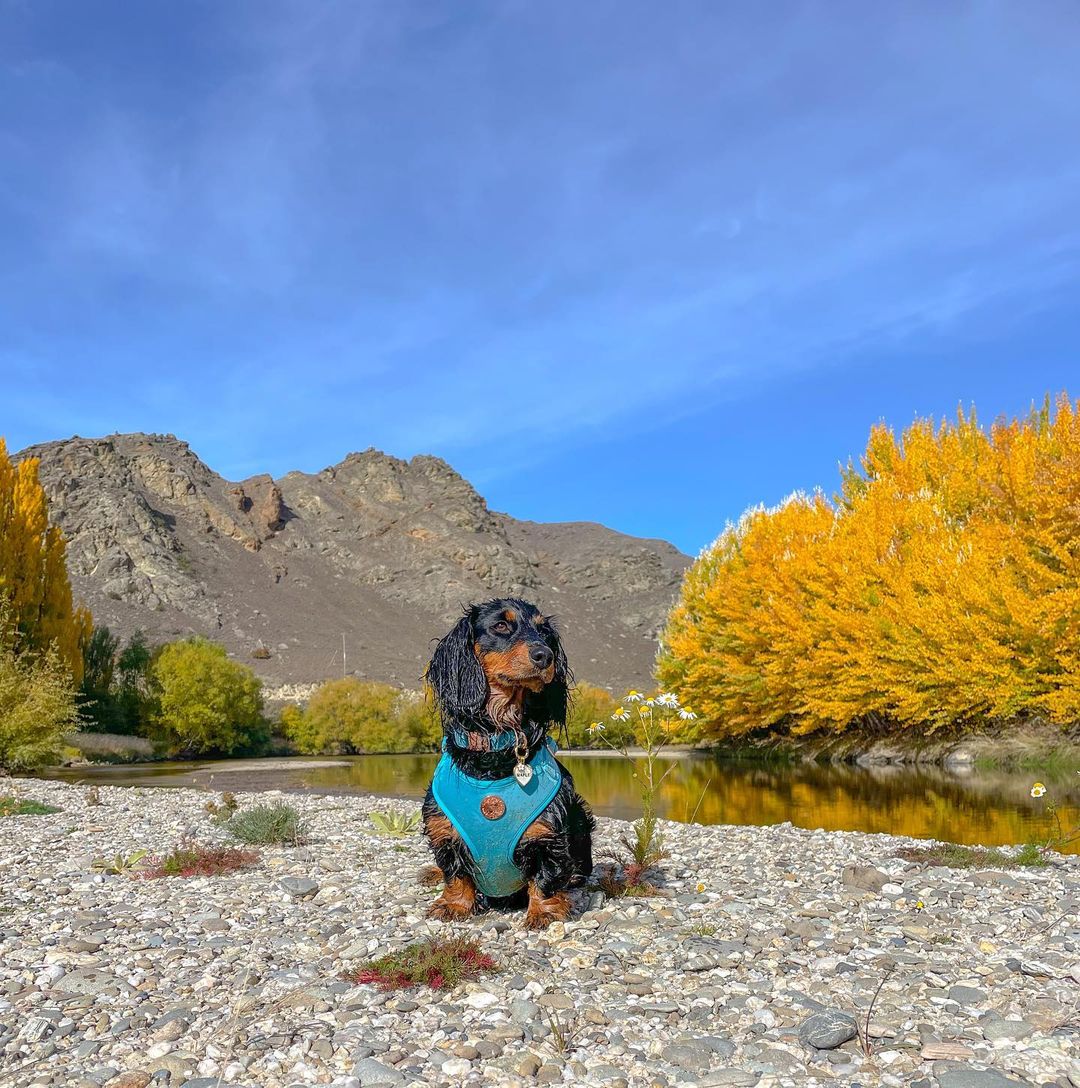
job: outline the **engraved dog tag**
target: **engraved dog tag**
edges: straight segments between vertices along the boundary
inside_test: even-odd
[[[533,777],[533,770],[527,763],[518,763],[514,769],[514,775],[519,785],[523,787],[527,786]]]

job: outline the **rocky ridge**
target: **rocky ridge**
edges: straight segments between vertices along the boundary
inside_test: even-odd
[[[274,685],[310,683],[341,672],[343,634],[348,672],[414,686],[426,661],[431,639],[443,632],[465,603],[494,595],[517,594],[531,598],[561,619],[572,664],[581,678],[615,687],[642,683],[651,668],[657,632],[689,560],[666,542],[633,538],[592,523],[537,524],[492,511],[472,486],[440,458],[420,455],[406,462],[369,448],[315,474],[292,472],[277,480],[262,474],[234,483],[211,471],[184,442],[170,435],[128,434],[95,439],[75,438],[26,448],[17,457],[38,457],[52,517],[66,533],[73,587],[101,622],[125,635],[140,627],[159,640],[196,632],[220,640]]]

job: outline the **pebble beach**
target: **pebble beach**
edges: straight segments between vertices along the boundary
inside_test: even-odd
[[[453,926],[425,919],[435,892],[415,879],[431,857],[417,832],[397,839],[376,833],[369,812],[415,812],[415,806],[379,797],[239,794],[241,806],[283,799],[299,809],[308,832],[300,847],[261,847],[258,867],[226,877],[145,879],[94,872],[93,859],[144,850],[162,855],[183,838],[223,844],[228,838],[202,811],[211,794],[187,789],[101,787],[95,799],[85,788],[58,782],[11,780],[17,795],[59,807],[57,814],[0,819],[0,1086],[91,1088],[244,1088],[574,1084],[634,1088],[669,1086],[878,1085],[930,1088],[1080,1087],[1080,857],[1055,857],[1045,868],[956,870],[903,860],[895,852],[914,840],[847,832],[663,823],[669,857],[659,897],[607,899],[599,892],[577,892],[573,919],[536,933],[522,930],[520,913],[490,913]],[[344,972],[428,936],[455,933],[473,935],[501,969],[450,991],[383,991],[343,980]],[[596,855],[614,848],[629,824],[600,819]]]

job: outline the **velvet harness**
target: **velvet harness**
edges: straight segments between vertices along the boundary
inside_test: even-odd
[[[493,780],[473,778],[463,772],[452,760],[443,741],[443,754],[435,770],[431,788],[435,800],[455,828],[473,858],[472,873],[479,890],[488,897],[507,897],[525,886],[526,879],[512,858],[525,829],[548,807],[558,790],[562,779],[561,768],[553,756],[557,747],[553,738],[547,736],[538,750],[527,762],[533,772],[531,780],[523,787],[513,775]],[[505,750],[513,746],[513,733],[494,734],[490,739],[491,750]],[[454,741],[462,747],[469,747],[468,734],[455,730]]]

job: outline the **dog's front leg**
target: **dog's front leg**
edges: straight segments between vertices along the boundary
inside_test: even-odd
[[[453,825],[433,800],[424,805],[424,833],[432,850],[436,864],[441,872],[444,885],[442,893],[428,909],[427,916],[445,921],[463,920],[487,907],[484,898],[478,891],[468,870],[467,850]]]
[[[572,904],[566,888],[574,876],[574,867],[565,835],[556,834],[544,820],[537,820],[527,829],[515,854],[515,859],[527,879],[528,905],[523,925],[528,929],[544,929],[554,921],[565,920],[569,915]]]

